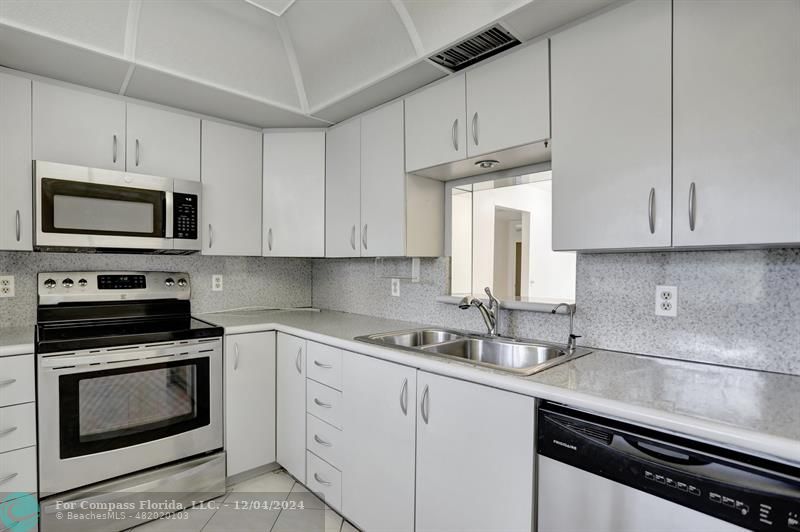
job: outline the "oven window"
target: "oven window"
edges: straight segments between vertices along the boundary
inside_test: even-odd
[[[60,396],[60,437],[61,459],[116,449],[155,440],[204,426],[209,424],[209,358],[200,358],[186,361],[147,365],[59,376]]]

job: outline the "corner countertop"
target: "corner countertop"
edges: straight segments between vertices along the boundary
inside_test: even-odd
[[[522,377],[499,371],[482,368],[464,362],[405,351],[354,341],[356,336],[421,327],[421,324],[332,311],[288,310],[230,312],[203,314],[196,317],[225,328],[226,335],[274,330],[439,374],[561,403],[610,417],[760,455],[796,466],[800,465],[800,377],[796,376],[599,350],[529,377]]]
[[[34,353],[34,343],[35,329],[34,325],[22,327],[6,327],[0,328],[0,357],[24,354],[30,354]]]

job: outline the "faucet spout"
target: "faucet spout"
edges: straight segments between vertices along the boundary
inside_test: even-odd
[[[568,339],[566,344],[567,348],[571,353],[577,348],[576,340],[582,336],[573,334],[574,315],[576,310],[576,304],[560,303],[551,310],[551,314],[555,314],[561,307],[566,307],[569,315],[569,330]]]
[[[468,296],[464,297],[459,304],[459,308],[463,310],[469,309],[472,306],[476,307],[480,312],[483,319],[486,325],[489,336],[498,336],[500,314],[499,301],[493,295],[489,287],[485,287],[485,291],[489,299],[489,308],[479,299]]]

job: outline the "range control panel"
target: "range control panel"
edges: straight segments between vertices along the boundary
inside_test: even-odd
[[[98,288],[100,290],[107,290],[111,289],[118,290],[122,289],[126,290],[137,289],[147,289],[147,284],[145,275],[120,275],[116,274],[112,275],[106,274],[97,276]]]
[[[197,240],[198,218],[198,195],[177,193],[173,194],[173,207],[174,211],[173,220],[173,234],[175,239],[186,239]]]
[[[168,299],[189,300],[191,293],[190,278],[188,273],[176,272],[54,272],[38,274],[38,296],[40,305],[47,305],[74,302]]]

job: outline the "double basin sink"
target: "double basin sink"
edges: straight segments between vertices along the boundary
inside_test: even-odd
[[[517,340],[508,338],[478,335],[445,329],[433,328],[422,328],[413,330],[369,335],[356,338],[357,340],[373,344],[459,360],[480,366],[501,370],[520,375],[531,375],[560,363],[590,353],[587,349],[579,348],[569,351],[566,347],[545,342]]]

